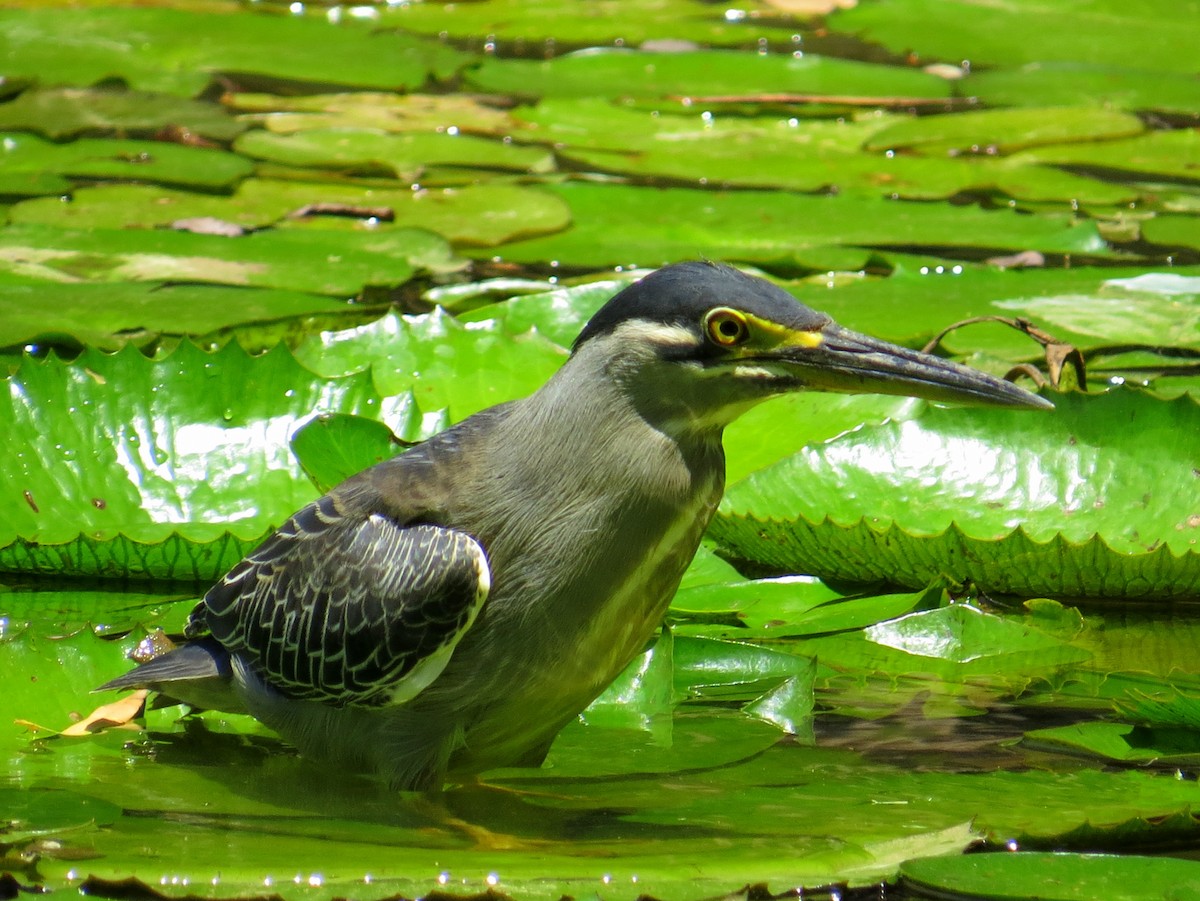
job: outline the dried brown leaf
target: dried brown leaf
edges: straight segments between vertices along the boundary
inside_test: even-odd
[[[149,690],[139,689],[115,701],[96,708],[91,714],[58,733],[63,736],[75,737],[88,735],[111,728],[139,728],[130,722],[142,712]]]

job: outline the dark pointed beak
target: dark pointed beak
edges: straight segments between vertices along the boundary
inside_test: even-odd
[[[889,343],[830,323],[819,331],[819,344],[793,347],[780,351],[779,356],[807,387],[817,390],[851,393],[875,393],[911,396],[928,400],[1045,409],[1053,409],[1052,403],[1010,382],[944,359]]]

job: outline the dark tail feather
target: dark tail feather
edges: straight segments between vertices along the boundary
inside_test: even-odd
[[[212,638],[203,638],[183,644],[164,654],[136,667],[131,671],[98,687],[95,691],[149,689],[173,699],[196,707],[241,712],[243,705],[233,689],[231,660],[227,651]]]

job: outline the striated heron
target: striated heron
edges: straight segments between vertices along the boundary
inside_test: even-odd
[[[352,477],[301,510],[211,589],[190,615],[185,643],[102,687],[106,689],[148,688],[194,706],[251,714],[309,755],[352,769],[375,772],[400,789],[428,789],[493,767],[540,764],[559,730],[586,707],[644,647],[659,623],[722,495],[724,484],[723,428],[751,407],[772,396],[802,390],[899,394],[936,400],[1047,408],[1051,404],[1002,379],[844,329],[768,282],[724,266],[696,261],[662,268],[617,294],[585,325],[562,369],[532,396],[480,412],[399,456]]]

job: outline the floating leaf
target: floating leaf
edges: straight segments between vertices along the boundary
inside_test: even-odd
[[[364,309],[330,297],[279,289],[206,285],[164,285],[153,283],[64,283],[22,279],[4,280],[0,298],[0,319],[4,324],[4,339],[15,345],[34,343],[85,344],[99,349],[116,350],[128,344],[141,345],[163,335],[204,336],[247,323],[260,324],[313,316],[357,320],[367,313]]]
[[[131,728],[141,731],[132,721],[141,713],[150,692],[146,689],[140,689],[123,696],[119,700],[98,706],[88,715],[66,727],[58,735],[65,737],[82,737],[113,728]]]
[[[1139,135],[1145,130],[1141,120],[1131,114],[1094,108],[1062,107],[983,110],[903,119],[875,132],[866,142],[867,149],[876,151],[906,149],[924,154],[1010,153],[1030,147],[1109,140]]]
[[[1130,180],[1154,181],[1179,178],[1194,179],[1200,171],[1200,135],[1194,128],[1164,131],[1153,131],[1132,138],[1036,148],[1017,154],[1014,158],[1064,166],[1086,167],[1091,166],[1124,174]]]
[[[1103,62],[1085,63],[1070,61],[1033,61],[1012,69],[1008,67],[972,72],[963,84],[963,89],[990,106],[1092,105],[1100,103],[1111,107],[1133,111],[1150,110],[1190,113],[1196,109],[1194,83],[1190,74],[1182,72],[1167,73],[1143,67],[1144,59],[1137,68],[1123,68]]]
[[[269,94],[238,93],[223,98],[225,105],[241,113],[240,121],[258,123],[269,131],[280,134],[332,129],[377,130],[392,132],[420,131],[483,134],[500,137],[508,133],[513,125],[509,113],[467,95],[449,94],[401,94],[364,92],[307,95],[291,97]]]
[[[293,430],[316,411],[387,417],[408,437],[423,437],[444,423],[445,407],[457,418],[533,390],[562,362],[562,350],[534,336],[514,339],[494,327],[464,327],[443,314],[412,318],[388,317],[375,326],[326,336],[302,346],[296,353],[325,374],[316,376],[283,347],[253,358],[234,344],[210,355],[187,343],[162,360],[148,360],[132,348],[110,357],[87,350],[76,362],[26,360],[11,378],[5,431],[21,443],[12,468],[0,477],[13,501],[0,525],[0,568],[18,571],[202,579],[218,577],[271,528],[313,497],[312,489],[296,470],[287,448]],[[331,469],[327,461],[314,467],[322,479],[342,479],[349,465],[345,457]],[[382,403],[377,386],[394,399]],[[358,462],[370,462],[354,447]]]
[[[867,627],[864,632],[867,641],[903,652],[912,656],[962,665],[971,665],[977,671],[987,670],[993,665],[1010,670],[1030,665],[1061,665],[1090,657],[1056,638],[1033,627],[993,615],[964,604],[956,604],[936,609],[913,613]]]
[[[293,221],[308,208],[317,211],[311,218],[319,220],[321,208],[364,212],[355,218],[369,221],[369,233],[384,234],[397,228],[418,228],[437,233],[452,242],[484,247],[560,230],[569,224],[569,210],[559,198],[541,189],[491,183],[441,189],[385,188],[248,178],[232,196],[217,196],[138,185],[107,185],[75,190],[71,204],[56,198],[40,198],[15,205],[10,212],[10,221],[82,229],[96,229],[169,227],[181,220],[209,217],[251,230]],[[336,245],[340,239],[330,235],[329,245]]]
[[[288,165],[373,174],[383,173],[404,180],[416,180],[426,167],[441,165],[526,173],[543,173],[553,170],[553,159],[549,152],[541,148],[520,146],[469,135],[411,133],[391,134],[370,130],[332,129],[307,131],[294,135],[279,135],[263,131],[247,132],[236,141],[235,150],[248,156]]]
[[[1160,727],[1193,730],[1197,735],[1200,744],[1200,698],[1181,693],[1176,688],[1169,698],[1163,699],[1137,694],[1118,701],[1117,708],[1127,718],[1139,724]]]
[[[207,13],[173,9],[108,7],[101,9],[76,9],[71,12],[72,29],[64,34],[62,9],[11,9],[0,12],[0,57],[5,60],[6,77],[26,76],[44,80],[48,85],[69,84],[82,87],[117,77],[137,89],[189,96],[198,95],[216,74],[249,74],[299,82],[391,90],[418,87],[431,75],[448,78],[466,58],[450,48],[391,31],[372,30],[350,18],[339,26],[315,17],[283,16],[248,11]]]
[[[1174,248],[1200,249],[1200,218],[1195,216],[1175,215],[1160,215],[1144,223],[1142,227],[1143,238],[1152,243]]]
[[[234,238],[174,231],[128,229],[66,230],[43,226],[12,226],[0,232],[0,272],[61,282],[188,281],[239,286],[257,286],[350,297],[371,285],[398,285],[408,280],[419,266],[454,268],[447,245],[434,234],[409,228],[378,233],[362,232],[313,233],[299,230],[266,231]]]
[[[810,95],[939,98],[948,96],[950,90],[944,81],[916,69],[894,67],[814,55],[753,54],[718,51],[663,53],[612,50],[569,54],[544,61],[488,59],[465,75],[475,89],[521,97],[589,97],[657,99],[677,103],[684,98],[695,98],[702,103],[705,96],[802,94]]]
[[[811,448],[732,487],[710,531],[732,554],[773,567],[856,581],[890,581],[917,588],[939,579],[976,583],[982,590],[1026,595],[1159,597],[1188,596],[1200,585],[1200,486],[1191,436],[1200,428],[1200,406],[1187,398],[1166,403],[1128,390],[1100,396],[1058,395],[1056,412],[1042,416],[1011,411],[931,409],[922,419],[874,428]]]
[[[745,712],[778,726],[783,732],[809,742],[813,741],[812,720],[814,705],[813,685],[817,668],[815,660],[810,660],[807,674],[800,676],[792,676],[743,708]]]
[[[1034,750],[1050,750],[1085,755],[1125,764],[1157,764],[1167,767],[1184,767],[1200,765],[1200,731],[1180,728],[1135,726],[1118,723],[1091,722],[1027,731],[1021,745]]]
[[[671,632],[664,628],[652,647],[637,658],[596,698],[580,716],[583,723],[610,727],[639,728],[654,733],[660,741],[670,744],[671,722],[676,700],[673,676],[673,638]]]
[[[1141,268],[1094,269],[1090,268],[1008,270],[949,264],[899,267],[887,278],[862,278],[827,287],[816,281],[790,283],[785,286],[808,304],[824,310],[846,326],[910,346],[920,346],[952,322],[983,316],[1025,317],[1057,338],[1084,349],[1142,341],[1150,345],[1200,347],[1200,327],[1195,299],[1200,296],[1200,281],[1193,266],[1158,273]],[[1035,357],[1039,350],[1025,333],[997,324],[981,323],[952,332],[941,341],[944,348],[961,355],[980,351],[1004,359],[1010,364]]]
[[[1169,857],[1023,852],[928,858],[907,861],[900,866],[901,886],[921,894],[948,895],[965,899],[975,898],[999,901],[1037,898],[1043,901],[1092,901],[1099,898],[1127,901],[1162,901],[1166,899],[1182,899],[1200,890],[1200,863]]]
[[[0,106],[0,129],[36,132],[57,141],[80,135],[112,134],[153,136],[159,132],[172,130],[217,141],[230,141],[248,127],[214,104],[171,96],[132,91],[70,88],[27,90]]]
[[[0,787],[0,810],[4,811],[4,824],[0,831],[0,840],[9,845],[21,843],[35,837],[54,835],[96,826],[111,826],[122,814],[121,808],[115,804],[69,791],[41,788],[36,789]]]
[[[332,377],[372,369],[375,383],[382,395],[393,396],[411,391],[420,411],[447,411],[454,422],[489,406],[528,395],[541,386],[566,358],[563,349],[533,333],[514,337],[493,322],[463,324],[441,311],[421,316],[405,317],[390,315],[356,328],[326,333],[302,342],[295,351],[300,362],[317,372]]]
[[[270,528],[315,496],[290,459],[287,442],[293,429],[314,411],[378,413],[382,405],[367,374],[325,379],[303,369],[284,347],[253,358],[234,344],[208,354],[187,343],[162,360],[149,360],[132,348],[110,356],[87,350],[74,362],[27,360],[9,380],[8,402],[0,412],[4,430],[20,448],[0,478],[12,502],[4,509],[0,533],[0,567],[12,571],[197,579],[216,578]]]
[[[857,120],[817,120],[792,117],[678,113],[573,98],[544,100],[534,109],[519,109],[512,115],[524,125],[516,133],[525,139],[554,146],[559,157],[583,169],[716,187],[786,188],[798,191],[852,193],[913,199],[945,198],[968,192],[997,193],[1022,199],[1110,203],[1128,202],[1138,194],[1134,189],[1104,183],[1047,166],[980,155],[948,159],[930,159],[903,153],[885,153],[884,136],[922,119],[870,116]],[[931,118],[957,121],[963,114]],[[1135,132],[1141,127],[1137,118],[1129,117]],[[755,165],[746,166],[747,155],[752,153]]]
[[[188,146],[158,141],[90,138],[59,144],[43,140],[32,135],[7,133],[0,136],[0,149],[8,178],[25,171],[30,177],[54,174],[77,179],[117,179],[185,186],[207,190],[215,190],[231,187],[253,171],[253,163],[239,156],[219,149]],[[50,202],[62,207],[66,205],[61,197],[55,196]],[[69,187],[55,194],[68,193]]]
[[[1092,0],[1086,3],[1044,5],[1034,0],[1021,0],[1001,6],[982,5],[974,0],[911,0],[893,4],[864,4],[832,14],[828,23],[833,30],[852,32],[862,39],[877,41],[897,53],[911,53],[922,61],[968,59],[974,68],[1007,68],[1026,63],[1063,60],[1192,75],[1195,67],[1188,48],[1174,39],[1178,32],[1178,6],[1169,0],[1151,0],[1134,8],[1115,0]],[[936,20],[938,28],[927,27]]]
[[[750,46],[762,37],[788,42],[794,29],[790,24],[752,13],[745,17],[727,16],[723,9],[690,0],[653,0],[639,4],[636,17],[628,15],[628,7],[620,0],[594,0],[594,4],[582,10],[568,0],[549,0],[532,7],[521,0],[491,0],[483,2],[441,7],[422,4],[392,5],[381,11],[384,21],[391,27],[432,36],[448,35],[457,40],[478,41],[481,35],[494,35],[521,45],[543,43],[550,47],[579,45],[590,46],[619,44],[634,46],[661,41],[674,48],[696,42],[711,46]]]
[[[307,422],[296,431],[291,440],[291,448],[301,466],[320,493],[327,492],[350,476],[393,456],[401,450],[392,429],[385,424],[365,417],[342,414],[323,414]]]
[[[861,628],[908,613],[925,601],[925,593],[848,595],[810,576],[789,576],[775,579],[743,580],[734,573],[732,577],[713,580],[700,585],[684,584],[672,602],[671,614],[681,620],[680,633],[709,635],[739,640],[764,640],[829,633]]]
[[[707,258],[788,266],[835,262],[834,267],[861,268],[868,255],[850,250],[854,247],[1003,247],[1103,255],[1106,251],[1093,223],[1076,223],[1066,216],[1023,216],[1011,211],[923,204],[864,197],[820,197],[750,191],[714,192],[684,189],[650,189],[616,185],[566,184],[553,189],[572,209],[572,226],[559,234],[505,245],[500,254],[513,262],[555,261],[563,266],[588,267],[619,265],[651,267],[687,259]],[[830,255],[828,244],[843,244]]]

